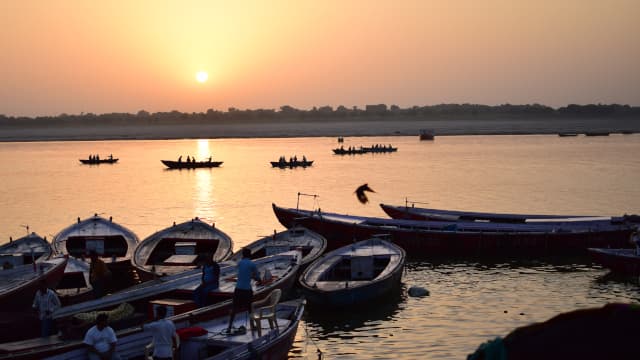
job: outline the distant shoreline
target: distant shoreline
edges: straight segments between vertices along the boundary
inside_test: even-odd
[[[418,136],[420,129],[426,128],[435,130],[436,136],[468,135],[525,135],[571,133],[600,132],[614,133],[629,132],[636,133],[640,132],[640,120],[628,118],[521,119],[501,119],[413,120],[387,118],[374,120],[258,122],[250,122],[173,125],[169,124],[147,125],[83,125],[50,127],[40,126],[0,126],[0,142],[72,141],[131,140],[209,139],[230,138],[269,138],[316,137],[401,136]]]

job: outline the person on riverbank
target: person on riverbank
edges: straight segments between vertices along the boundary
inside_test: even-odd
[[[61,304],[57,294],[47,286],[46,280],[41,280],[39,284],[39,288],[36,292],[32,307],[37,311],[41,324],[41,336],[46,337],[55,333],[55,323],[52,316],[53,312],[60,308]]]
[[[108,324],[108,316],[104,313],[100,313],[96,319],[96,324],[86,332],[83,342],[87,347],[87,355],[90,360],[120,360],[120,358],[115,351],[117,339],[114,331]]]
[[[251,283],[251,278],[255,279],[259,283],[261,282],[257,267],[254,262],[250,259],[251,251],[249,248],[242,248],[242,257],[237,266],[237,282],[233,297],[233,304],[228,324],[227,333],[231,333],[232,328],[235,315],[239,312],[247,310],[247,312],[250,308],[253,297],[253,293]]]
[[[173,359],[173,352],[177,347],[179,342],[174,323],[170,320],[166,319],[167,309],[165,306],[158,306],[156,309],[156,320],[150,323],[143,325],[143,330],[151,332],[153,336],[153,360],[169,360]]]
[[[202,267],[201,283],[194,292],[194,300],[197,306],[202,307],[207,305],[208,295],[209,292],[219,287],[220,266],[213,259],[213,254],[207,254],[205,262]]]

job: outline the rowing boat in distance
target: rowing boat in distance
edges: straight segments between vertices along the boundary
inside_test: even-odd
[[[392,241],[403,248],[410,257],[422,258],[436,256],[496,256],[500,255],[519,256],[546,255],[586,255],[588,247],[601,247],[624,248],[629,246],[628,240],[635,227],[625,223],[615,224],[604,222],[596,222],[587,227],[568,224],[539,225],[471,222],[414,221],[347,215],[314,210],[305,210],[279,207],[273,204],[273,210],[280,223],[287,227],[295,225],[303,226],[322,235],[327,239],[329,250],[350,244],[354,241],[363,240],[383,234],[389,235]]]
[[[206,168],[210,168],[219,167],[224,163],[221,161],[209,161],[211,160],[203,161],[192,161],[188,162],[184,161],[160,160],[167,168],[172,169],[185,169]]]
[[[272,166],[272,167],[277,168],[283,168],[281,169],[288,168],[302,167],[304,168],[308,167],[312,165],[314,161],[305,160],[299,161],[301,160],[292,160],[290,161],[272,161],[270,162]]]
[[[397,152],[398,148],[390,145],[389,146],[383,145],[376,145],[369,147],[362,147],[362,146],[358,148],[354,147],[349,147],[346,149],[342,146],[339,148],[332,149],[333,153],[337,155],[352,155],[372,153],[382,153]]]
[[[398,246],[379,238],[372,238],[367,240],[357,242],[334,250],[324,255],[309,266],[301,275],[300,280],[305,296],[310,303],[318,306],[343,307],[366,303],[384,296],[399,288],[404,266],[406,255],[404,250]]]
[[[518,214],[498,213],[476,212],[453,210],[448,210],[425,208],[416,207],[415,204],[411,205],[399,206],[384,204],[380,204],[383,211],[392,218],[397,219],[439,221],[482,221],[508,223],[533,223],[559,221],[584,221],[601,219],[606,219],[606,217],[595,216],[591,215],[557,215],[535,214]]]
[[[232,254],[233,241],[226,233],[196,217],[189,221],[179,224],[174,224],[149,236],[138,244],[131,260],[136,271],[142,280],[149,280],[154,277],[174,274],[195,268],[204,262],[206,256],[217,262],[225,261]]]
[[[98,164],[113,164],[115,163],[120,159],[116,158],[106,158],[104,159],[79,159],[79,161],[83,164],[87,164],[91,165]]]

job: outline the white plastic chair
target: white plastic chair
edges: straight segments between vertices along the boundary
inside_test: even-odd
[[[261,331],[261,323],[262,319],[267,319],[271,329],[278,329],[276,313],[276,307],[281,296],[281,289],[274,289],[267,297],[261,300],[253,302],[251,305],[250,324],[252,332],[257,329],[258,333],[258,336],[262,336]]]

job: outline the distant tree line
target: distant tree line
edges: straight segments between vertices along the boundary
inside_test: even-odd
[[[177,111],[151,113],[140,109],[136,114],[124,113],[108,113],[104,114],[82,113],[78,115],[61,114],[57,116],[27,117],[13,117],[0,115],[0,126],[18,126],[23,127],[97,125],[156,125],[232,123],[288,121],[341,120],[406,119],[427,120],[450,119],[493,119],[546,118],[621,118],[640,118],[640,107],[616,104],[599,104],[579,105],[573,104],[555,109],[548,106],[537,104],[516,105],[506,104],[494,106],[474,104],[444,104],[403,108],[396,105],[376,104],[367,106],[363,109],[354,106],[350,108],[341,105],[336,108],[329,106],[314,107],[308,110],[298,109],[288,105],[281,106],[279,110],[271,109],[237,109],[232,107],[225,111],[209,109],[205,112],[186,113]]]

